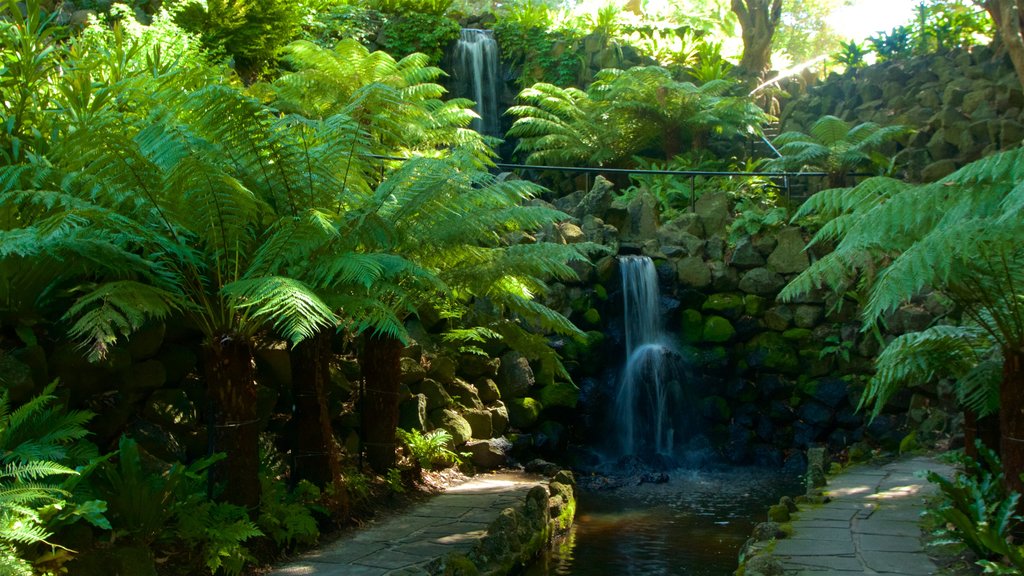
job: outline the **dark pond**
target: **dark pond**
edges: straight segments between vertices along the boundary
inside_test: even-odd
[[[526,576],[621,576],[628,575],[661,576],[689,575],[698,576],[730,576],[737,567],[738,553],[757,522],[764,519],[768,505],[775,503],[783,495],[794,495],[803,491],[797,477],[783,475],[777,470],[742,469],[722,472],[699,472],[680,470],[671,473],[669,482],[661,484],[646,484],[609,491],[580,491],[576,523],[569,536],[558,549],[527,569]]]

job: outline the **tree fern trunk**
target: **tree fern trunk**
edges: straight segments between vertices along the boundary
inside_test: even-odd
[[[363,349],[360,358],[360,364],[365,382],[362,416],[367,459],[372,469],[379,473],[384,473],[395,464],[396,433],[398,418],[398,393],[400,381],[400,361],[403,345],[398,339],[385,335],[372,335],[368,333],[364,336]]]
[[[995,414],[980,418],[974,411],[964,410],[964,429],[965,455],[977,460],[979,455],[974,441],[979,440],[987,447],[998,452],[1000,443],[999,422],[999,417]]]
[[[205,351],[204,365],[208,394],[214,413],[215,428],[213,432],[212,449],[216,452],[224,452],[228,457],[214,468],[214,480],[223,485],[223,496],[228,502],[247,507],[252,514],[258,509],[260,498],[258,440],[258,425],[254,376],[253,352],[250,343],[233,335],[213,335]]]
[[[1001,439],[1000,450],[1007,486],[1013,490],[1024,493],[1024,484],[1019,477],[1024,470],[1024,349],[1005,348],[1003,351],[1004,359],[1002,380],[1000,386],[1000,410],[999,414]]]

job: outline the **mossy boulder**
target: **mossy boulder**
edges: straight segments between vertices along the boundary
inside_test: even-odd
[[[599,312],[594,308],[590,308],[583,314],[583,318],[585,322],[592,326],[596,326],[600,325],[601,321],[601,317]]]
[[[766,305],[766,298],[753,294],[748,294],[743,297],[744,307],[744,314],[751,316],[759,316],[764,313]]]
[[[726,315],[738,315],[744,307],[744,299],[742,295],[733,293],[721,293],[710,295],[703,305],[702,310],[722,313]]]
[[[772,522],[781,523],[790,522],[790,512],[789,507],[784,504],[776,504],[768,508],[768,520]]]
[[[540,414],[543,409],[543,404],[537,400],[527,397],[515,398],[507,402],[506,406],[509,414],[509,422],[513,427],[520,428],[528,428],[534,425],[538,421]]]
[[[766,369],[786,373],[797,373],[800,369],[799,359],[796,351],[790,343],[781,334],[773,332],[765,332],[753,338],[746,346],[746,359],[749,366],[756,369]]]
[[[539,399],[543,406],[549,408],[559,406],[572,409],[575,408],[578,402],[580,393],[579,388],[574,384],[567,382],[559,382],[557,381],[540,389],[539,395]]]
[[[681,318],[680,337],[683,342],[691,344],[701,342],[704,324],[702,315],[699,311],[692,309],[686,309],[681,312]]]
[[[736,330],[728,319],[721,316],[709,316],[704,320],[702,330],[702,340],[706,342],[721,343],[728,342],[735,336]]]
[[[469,423],[463,416],[453,409],[442,409],[434,411],[430,415],[430,420],[436,427],[445,429],[452,435],[453,439],[452,441],[454,446],[461,446],[473,437],[473,430]]]
[[[805,328],[793,328],[783,332],[782,334],[783,338],[789,341],[797,343],[805,343],[809,341],[813,334],[812,330]]]
[[[426,375],[426,371],[418,360],[408,357],[402,357],[400,360],[401,374],[401,382],[405,384],[412,384],[423,380]]]

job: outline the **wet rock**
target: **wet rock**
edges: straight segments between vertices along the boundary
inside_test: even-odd
[[[715,235],[724,235],[727,222],[730,216],[729,207],[729,198],[727,194],[720,192],[704,193],[695,203],[695,214],[699,216],[704,228],[705,237],[709,238]]]
[[[132,334],[127,343],[127,350],[135,361],[147,359],[156,355],[159,351],[163,343],[166,330],[166,325],[161,322],[155,322],[147,325],[142,329]]]
[[[766,262],[765,258],[758,252],[749,236],[744,236],[737,242],[730,261],[731,265],[741,269],[746,269],[760,267],[764,266]]]
[[[736,331],[732,324],[726,318],[719,316],[709,316],[704,321],[702,333],[702,340],[707,342],[722,343],[730,341],[736,333]]]
[[[492,358],[475,354],[463,354],[458,361],[458,373],[470,380],[474,381],[479,378],[495,378],[499,369],[499,365],[500,361],[496,358]]]
[[[704,324],[702,315],[699,311],[691,309],[686,309],[681,312],[680,330],[679,335],[683,343],[691,344],[700,342],[702,338]]]
[[[746,347],[746,358],[749,366],[753,368],[763,368],[784,373],[798,373],[800,366],[798,356],[795,350],[781,335],[773,332],[765,332],[752,339]]]
[[[576,385],[569,382],[559,382],[557,381],[540,389],[538,398],[544,407],[549,408],[556,407],[575,408],[579,400],[580,393],[579,389]]]
[[[780,305],[772,308],[765,312],[763,319],[765,324],[769,329],[781,332],[789,328],[790,324],[793,320],[794,316],[793,308],[787,305]]]
[[[538,401],[532,398],[515,398],[506,402],[506,406],[509,414],[509,421],[511,426],[522,429],[531,427],[538,421],[543,405]]]
[[[778,539],[782,539],[786,537],[786,532],[782,530],[780,523],[768,521],[770,522],[762,522],[756,525],[754,528],[752,536],[756,541],[768,541]]]

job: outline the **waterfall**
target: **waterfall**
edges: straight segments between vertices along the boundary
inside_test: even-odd
[[[656,270],[651,259],[643,256],[624,256],[619,259],[625,308],[626,360],[616,397],[616,419],[621,455],[655,455],[669,456],[673,453],[681,396],[681,387],[677,366],[679,355],[671,339],[662,329],[660,318],[659,294]]]
[[[498,92],[497,87],[500,80],[500,73],[497,44],[490,30],[463,29],[455,46],[452,59],[452,69],[456,84],[456,95],[472,99],[476,103],[475,110],[480,118],[473,121],[472,128],[483,134],[501,136],[501,129],[498,108]]]

